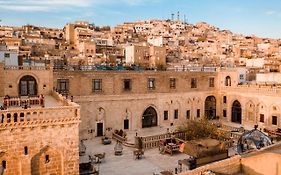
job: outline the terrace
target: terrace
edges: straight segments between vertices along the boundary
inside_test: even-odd
[[[59,94],[54,91],[52,94],[45,96],[42,101],[42,97],[26,97],[28,96],[20,97],[12,97],[5,101],[7,107],[3,107],[4,103],[4,97],[1,97],[0,99],[3,103],[1,105],[2,107],[0,111],[0,129],[14,128],[21,127],[26,127],[43,126],[64,124],[69,123],[76,123],[80,121],[80,110],[78,105],[65,98]]]

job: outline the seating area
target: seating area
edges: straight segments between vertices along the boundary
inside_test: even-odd
[[[176,140],[178,139],[172,138],[168,138],[166,139],[160,140],[159,143],[159,149],[160,153],[170,153],[168,154],[173,155],[173,153],[178,152],[180,149],[180,145],[183,143],[179,141]]]

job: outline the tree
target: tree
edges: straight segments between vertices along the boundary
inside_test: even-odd
[[[185,140],[194,140],[198,139],[211,138],[221,140],[225,138],[224,134],[219,131],[215,125],[210,124],[210,123],[208,120],[204,119],[202,120],[197,120],[189,121],[178,127],[177,130],[181,132],[185,132],[186,137]]]

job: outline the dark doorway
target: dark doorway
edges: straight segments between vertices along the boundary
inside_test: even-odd
[[[216,117],[216,98],[213,96],[208,96],[205,101],[205,117],[209,120],[215,119]]]
[[[37,83],[35,78],[31,76],[27,75],[28,76],[25,76],[20,79],[19,86],[19,94],[20,96],[37,95]]]
[[[242,115],[242,111],[240,102],[236,100],[236,101],[233,102],[232,109],[232,117],[231,121],[237,123],[241,124]]]
[[[103,123],[97,123],[97,137],[102,136],[103,136]]]
[[[157,126],[157,114],[156,110],[152,107],[148,107],[144,112],[142,116],[142,128],[145,128]]]
[[[129,121],[130,120],[126,119],[124,121],[124,129],[129,129]]]

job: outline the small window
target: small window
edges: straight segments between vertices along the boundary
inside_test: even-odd
[[[227,110],[225,108],[223,111],[223,117],[227,117]]]
[[[226,104],[227,102],[227,97],[225,96],[223,96],[223,103]]]
[[[148,81],[148,89],[151,90],[155,89],[155,78],[149,78]]]
[[[164,111],[164,120],[168,120],[168,111]]]
[[[214,87],[214,77],[210,77],[209,80],[209,87]]]
[[[225,86],[231,86],[231,80],[230,76],[227,76],[225,79]]]
[[[4,159],[2,162],[2,166],[4,170],[5,169],[7,168],[7,163]]]
[[[176,79],[174,78],[170,78],[170,89],[175,89],[176,87]]]
[[[50,161],[49,155],[45,155],[45,163],[49,163]]]
[[[190,119],[190,110],[187,110],[186,113],[186,119]]]
[[[264,123],[264,114],[260,114],[260,122]]]
[[[102,91],[102,79],[95,79],[91,82],[93,83],[93,88],[92,86],[93,90],[92,88],[93,92]]]
[[[175,110],[174,111],[174,119],[178,119],[178,109],[177,109]]]
[[[191,78],[191,88],[197,88],[197,79],[195,78]]]
[[[130,91],[131,89],[131,80],[129,79],[125,79],[124,82],[124,90],[126,91]]]
[[[239,76],[240,80],[244,80],[244,74],[240,74]]]
[[[126,119],[124,121],[124,129],[129,129],[129,121],[130,120]]]
[[[59,93],[65,93],[69,92],[69,79],[58,79],[57,82],[57,89]]]
[[[24,155],[28,155],[28,147],[26,145],[24,148]]]
[[[278,122],[277,117],[278,116],[272,116],[272,125],[277,125]]]
[[[4,58],[10,58],[10,53],[4,53]]]
[[[200,109],[197,109],[197,118],[200,118]]]

